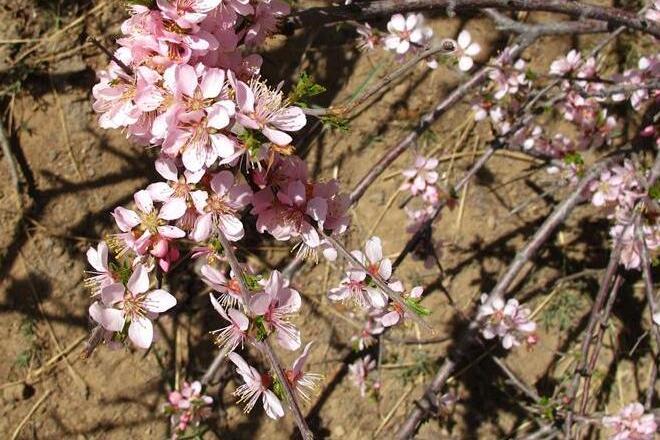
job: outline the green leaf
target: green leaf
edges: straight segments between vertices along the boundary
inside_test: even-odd
[[[417,315],[422,316],[427,316],[431,314],[430,310],[424,307],[420,304],[420,300],[411,298],[405,298],[404,300],[405,304],[409,306]]]
[[[326,88],[319,84],[314,82],[310,76],[306,72],[302,72],[298,80],[294,89],[289,93],[289,101],[303,107],[309,107],[309,98],[313,97],[325,92]]]
[[[584,161],[581,155],[577,152],[573,152],[564,156],[564,162],[567,164],[584,165]]]
[[[334,128],[338,129],[344,133],[349,131],[349,123],[348,119],[335,115],[328,114],[320,117],[321,122],[323,123],[325,127]]]
[[[660,200],[660,183],[656,183],[649,189],[648,196],[655,200]]]

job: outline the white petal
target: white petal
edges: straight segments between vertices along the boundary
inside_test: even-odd
[[[146,349],[151,345],[153,338],[153,324],[148,318],[141,316],[134,316],[128,330],[128,335],[133,344],[139,348]]]
[[[145,300],[144,307],[148,310],[155,313],[162,313],[170,309],[176,305],[177,301],[175,297],[168,292],[162,289],[158,289],[152,291],[148,293]]]

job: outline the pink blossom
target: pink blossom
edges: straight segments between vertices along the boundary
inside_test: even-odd
[[[482,304],[479,309],[477,319],[480,323],[481,328],[481,332],[484,338],[491,339],[498,337],[502,339],[502,346],[506,349],[520,345],[521,339],[526,338],[527,334],[534,332],[536,328],[536,324],[528,319],[531,313],[529,309],[521,307],[516,299],[509,299],[505,304],[504,300],[498,297],[491,301],[488,301],[488,296],[484,294],[481,298]]]
[[[375,341],[374,336],[381,335],[384,331],[384,327],[379,319],[382,314],[381,310],[370,313],[362,329],[358,335],[350,337],[354,345],[353,349],[361,351],[364,350],[372,345]]]
[[[354,384],[360,391],[360,396],[365,397],[368,383],[367,380],[370,372],[376,368],[376,361],[371,359],[371,355],[366,355],[355,362],[349,365],[349,373]]]
[[[428,186],[433,185],[438,181],[438,174],[435,170],[438,165],[438,160],[435,158],[426,158],[420,155],[415,157],[413,168],[405,169],[402,173],[406,179],[399,189],[404,190],[409,190],[414,195],[418,195],[426,190]]]
[[[390,260],[382,256],[382,247],[380,238],[376,237],[372,237],[367,242],[365,248],[365,254],[357,250],[352,252],[353,256],[367,268],[367,272],[357,267],[350,267],[347,271],[346,276],[341,282],[339,287],[331,289],[328,294],[328,298],[333,301],[343,301],[350,300],[362,309],[376,308],[381,309],[387,305],[388,298],[382,291],[371,282],[370,278],[378,276],[383,282],[389,280],[392,272],[392,265]]]
[[[407,314],[401,305],[397,303],[390,304],[391,310],[382,316],[380,319],[384,327],[391,327],[403,321]],[[396,291],[402,293],[402,297],[416,300],[420,299],[423,292],[423,287],[419,286],[414,287],[409,293],[403,293],[403,287],[400,281],[395,282],[397,283],[391,283],[389,287]]]
[[[240,345],[242,346],[247,337],[247,331],[250,323],[248,318],[238,310],[231,308],[226,312],[216,299],[213,294],[209,294],[210,300],[214,308],[222,318],[231,324],[226,327],[211,332],[214,336],[216,345],[220,348],[220,354],[225,355],[234,351]]]
[[[457,41],[457,47],[455,55],[458,59],[458,65],[460,70],[466,72],[474,66],[473,57],[480,53],[481,49],[480,45],[476,42],[472,42],[471,35],[467,30],[462,30],[458,36]]]
[[[89,264],[93,267],[94,271],[87,271],[91,275],[85,279],[85,285],[90,288],[94,296],[98,295],[103,288],[110,284],[114,283],[116,280],[115,274],[110,269],[108,263],[108,247],[106,243],[101,240],[96,249],[92,247],[88,249],[86,254]]]
[[[652,5],[646,12],[645,16],[647,20],[654,22],[660,22],[660,0],[654,0],[654,1]]]
[[[225,307],[235,307],[242,299],[242,295],[240,291],[240,287],[238,281],[233,278],[229,280],[225,277],[221,271],[207,264],[206,264],[201,267],[202,280],[205,283],[215,291],[221,294],[219,300],[220,303]]]
[[[156,2],[158,7],[166,18],[175,21],[177,25],[183,28],[189,28],[193,25],[199,23],[205,19],[207,14],[217,7],[222,0],[157,0]]]
[[[279,271],[274,270],[267,281],[263,293],[259,293],[252,296],[249,303],[249,308],[252,313],[257,316],[263,316],[266,328],[270,331],[274,331],[278,343],[284,348],[290,350],[296,350],[301,346],[300,332],[296,326],[289,321],[290,316],[298,312],[301,306],[301,298],[299,293],[288,286],[288,281],[282,277]]]
[[[165,73],[167,85],[180,102],[161,115],[155,125],[155,133],[163,139],[163,152],[172,157],[181,153],[182,160],[185,167],[193,173],[213,164],[217,159],[231,156],[235,150],[235,142],[221,131],[230,125],[230,118],[234,115],[235,105],[233,101],[224,99],[228,92],[224,84],[225,73],[222,69],[206,68],[200,76],[191,65],[177,65],[169,68]]]
[[[653,413],[645,414],[644,406],[636,401],[622,408],[616,415],[603,417],[602,421],[603,425],[612,431],[609,437],[612,440],[651,440],[654,438],[657,428]]]
[[[295,180],[287,183],[274,195],[271,188],[265,188],[255,194],[253,202],[254,207],[252,213],[257,215],[257,230],[262,233],[267,231],[278,240],[285,241],[295,237],[300,237],[306,247],[313,249],[317,248],[321,242],[319,235],[313,222],[318,222],[322,225],[326,218],[328,210],[327,201],[321,197],[313,197],[308,200],[308,193],[306,185],[301,180]]]
[[[557,60],[553,61],[550,67],[550,72],[552,75],[563,76],[575,71],[582,63],[581,53],[575,50],[571,50],[565,57],[561,57]]]
[[[245,184],[235,184],[234,177],[230,171],[223,170],[213,176],[210,183],[211,193],[200,190],[194,191],[191,195],[199,215],[191,235],[194,240],[200,242],[209,238],[216,229],[221,230],[230,241],[238,241],[243,237],[244,233],[243,225],[239,217],[241,211],[250,201],[252,193],[249,187]]]
[[[152,197],[148,191],[140,190],[134,194],[134,199],[138,212],[121,207],[116,207],[112,214],[120,230],[125,233],[117,235],[123,241],[125,246],[135,251],[138,255],[142,255],[149,251],[157,258],[163,258],[167,256],[169,249],[169,240],[184,237],[185,232],[174,226],[169,225],[166,221],[176,219],[178,213],[164,206],[159,209],[155,208]]]
[[[424,47],[432,37],[433,33],[430,27],[424,26],[424,18],[422,14],[409,14],[405,17],[400,14],[394,14],[391,18],[386,27],[390,33],[384,40],[385,47],[389,50],[394,51],[401,56],[410,50],[411,46]]]
[[[285,372],[286,377],[292,387],[306,402],[310,400],[309,392],[314,392],[318,385],[318,384],[323,378],[322,374],[306,372],[304,370],[304,366],[307,360],[309,354],[309,350],[313,342],[308,342],[300,356],[294,361],[291,369],[287,369]]]
[[[149,274],[143,265],[138,265],[125,286],[120,283],[113,283],[101,289],[101,300],[93,303],[89,309],[90,316],[107,330],[114,332],[122,332],[126,321],[130,322],[128,330],[128,336],[136,347],[145,349],[149,347],[153,339],[153,329],[152,320],[162,313],[175,306],[177,302],[175,298],[163,289],[149,290]]]
[[[245,44],[248,46],[254,46],[262,44],[266,38],[277,30],[278,20],[289,14],[290,14],[290,6],[282,0],[261,0],[256,6],[254,15],[252,22],[245,35]]]
[[[162,209],[170,213],[171,220],[177,220],[177,226],[184,230],[190,230],[194,221],[186,216],[188,209],[192,207],[193,203],[191,195],[193,189],[193,185],[198,183],[204,175],[204,170],[193,173],[187,170],[180,174],[174,160],[162,155],[161,157],[156,160],[155,165],[157,172],[167,181],[153,183],[148,186],[147,190],[154,201],[163,203]]]
[[[176,390],[171,391],[168,396],[168,403],[165,407],[166,411],[171,414],[171,421],[174,431],[173,439],[177,439],[179,434],[183,434],[190,425],[197,426],[203,419],[208,418],[211,414],[211,406],[214,400],[209,396],[202,394],[202,385],[198,380],[191,383],[184,381],[180,391]]]
[[[272,142],[278,145],[285,146],[292,142],[291,136],[284,132],[296,132],[306,125],[306,118],[301,108],[294,106],[288,106],[285,101],[281,90],[271,90],[264,82],[255,78],[250,81],[249,85],[241,81],[235,82],[236,99],[240,110],[236,115],[237,121],[245,127],[250,129],[259,130]]]
[[[254,368],[248,365],[242,357],[233,351],[228,356],[231,361],[236,365],[237,371],[243,379],[245,383],[237,388],[233,394],[239,397],[238,403],[244,402],[246,403],[244,411],[246,413],[250,412],[260,397],[262,398],[262,404],[266,413],[270,418],[275,419],[281,418],[284,414],[284,410],[280,401],[274,393],[269,388],[273,380],[267,375],[262,375]]]
[[[356,30],[359,35],[357,42],[358,50],[365,51],[369,51],[374,49],[380,42],[380,38],[376,35],[371,27],[367,22],[362,25],[357,25]]]

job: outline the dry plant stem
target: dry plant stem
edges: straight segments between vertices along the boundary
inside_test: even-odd
[[[265,356],[268,359],[272,369],[275,373],[280,381],[288,402],[293,414],[295,422],[299,429],[302,436],[305,440],[309,440],[315,437],[307,425],[293,390],[283,371],[282,366],[267,339],[263,341],[257,341],[255,345]],[[218,235],[224,250],[224,254],[227,258],[230,266],[238,282],[243,298],[243,303],[247,305],[249,302],[249,290],[245,284],[243,267],[238,261],[231,244],[222,231],[218,230]]]
[[[518,389],[536,403],[540,402],[540,397],[536,391],[525,383],[506,365],[505,361],[495,356],[491,356],[492,361],[497,364],[509,379],[510,383]]]
[[[660,38],[660,25],[638,16],[631,12],[616,8],[563,0],[408,0],[404,2],[400,0],[377,0],[351,5],[311,8],[302,10],[293,14],[286,20],[284,28],[293,28],[315,26],[322,24],[352,20],[367,20],[404,12],[428,10],[445,8],[450,15],[458,11],[491,8],[518,11],[544,11],[564,14],[580,20],[590,19],[606,22],[612,25],[622,26],[648,33]]]
[[[23,185],[23,180],[21,172],[19,170],[19,165],[12,152],[8,137],[4,126],[0,121],[0,148],[1,148],[11,176],[12,183],[15,189],[16,193],[18,207],[22,209],[23,201],[22,199],[23,195],[22,189]]]
[[[216,355],[212,362],[205,372],[200,381],[204,385],[208,385],[215,376],[217,372],[220,368],[223,363],[225,356],[220,350]]]
[[[496,297],[503,297],[508,287],[524,266],[550,237],[557,227],[562,224],[570,212],[582,199],[582,194],[592,180],[600,174],[602,170],[613,162],[615,158],[609,158],[595,165],[588,171],[568,197],[559,205],[555,209],[515,258],[488,296],[488,302],[492,302]],[[426,389],[423,396],[416,402],[416,406],[410,413],[396,435],[396,439],[407,439],[412,437],[433,406],[436,396],[441,390],[464,356],[472,341],[477,323],[473,321],[467,331],[461,336],[453,353],[449,353],[431,382]]]
[[[413,320],[427,329],[433,331],[432,327],[416,314],[417,313],[408,306],[401,295],[393,290],[378,276],[369,274],[381,291],[387,295],[390,299],[400,305]],[[330,235],[327,235],[319,226],[318,230],[321,235],[347,260],[354,266],[359,268],[366,273],[370,273],[368,269],[358,260],[357,260],[343,244]]]
[[[89,41],[96,47],[104,53],[107,57],[118,65],[128,76],[133,76],[133,70],[119,59],[109,50],[100,42],[95,38],[91,36],[88,36]]]
[[[582,344],[580,357],[572,378],[566,397],[569,403],[569,408],[564,427],[565,438],[570,439],[573,419],[573,413],[575,405],[575,399],[579,386],[581,376],[587,377],[587,367],[589,359],[589,352],[592,340],[594,330],[598,322],[607,294],[610,290],[610,286],[620,263],[620,256],[622,248],[622,240],[617,240],[611,253],[609,261],[598,291],[594,301]]]
[[[655,388],[655,383],[658,371],[658,350],[660,350],[660,331],[658,326],[653,323],[653,316],[657,311],[657,305],[655,300],[650,258],[647,245],[643,235],[641,224],[639,220],[635,226],[635,231],[637,238],[642,244],[641,252],[642,272],[646,295],[651,317],[651,332],[655,340],[656,345],[655,352],[652,352],[652,364],[649,376],[649,383],[645,398],[645,409],[650,411],[653,400]]]
[[[19,437],[20,433],[23,428],[27,423],[32,416],[37,410],[47,399],[53,392],[55,390],[50,389],[38,400],[30,410],[27,415],[23,418],[13,433],[11,439],[15,440]]]
[[[600,324],[597,335],[593,353],[589,362],[588,368],[585,374],[585,381],[583,385],[583,389],[580,407],[578,414],[584,415],[587,407],[589,395],[592,374],[595,369],[598,358],[602,347],[604,335],[606,330],[613,305],[623,281],[622,275],[618,273],[612,285],[609,296],[600,320]],[[580,436],[578,432],[578,439]]]

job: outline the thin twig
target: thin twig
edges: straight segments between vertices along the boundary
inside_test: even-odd
[[[25,417],[21,421],[17,427],[14,431],[11,439],[16,440],[20,434],[20,433],[23,428],[27,423],[32,416],[37,410],[48,398],[52,394],[54,390],[50,389],[36,402]]]
[[[274,371],[282,385],[286,398],[294,416],[294,420],[305,440],[313,439],[314,435],[308,427],[292,388],[284,373],[279,360],[267,340],[255,342],[255,345],[266,357],[271,365],[272,370]],[[220,229],[217,234],[223,247],[224,253],[235,276],[238,281],[244,305],[247,306],[250,297],[249,290],[245,283],[243,266],[238,261],[234,252],[232,245]]]

